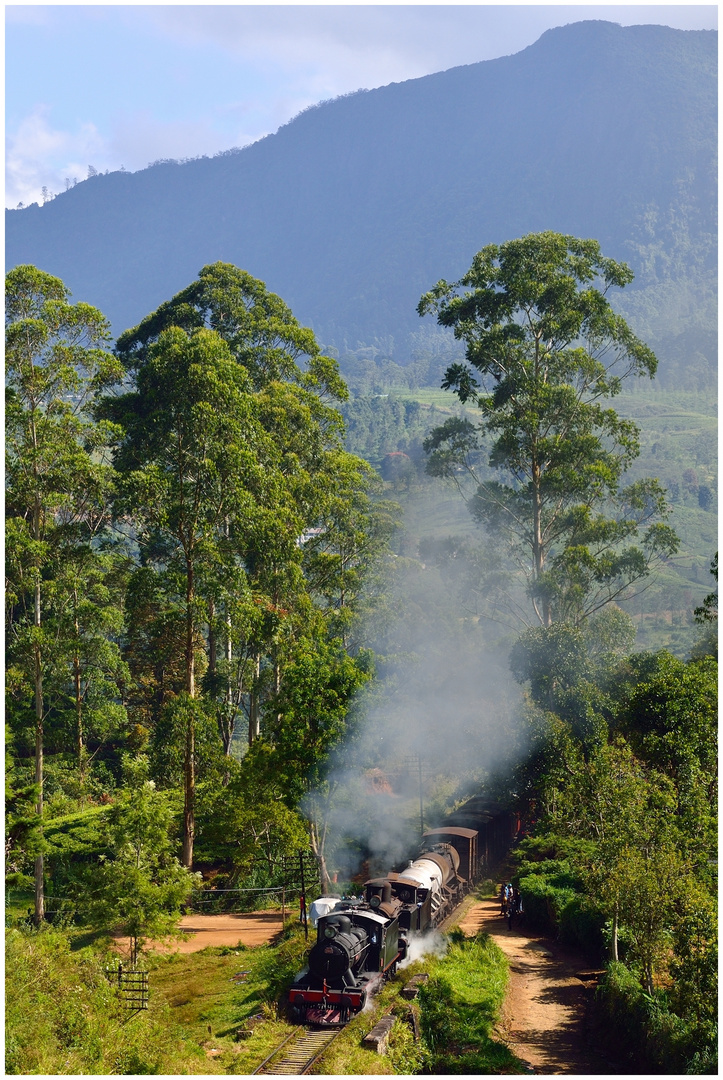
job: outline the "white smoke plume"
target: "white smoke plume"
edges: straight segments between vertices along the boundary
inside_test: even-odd
[[[427,934],[415,936],[410,940],[408,954],[404,961],[398,965],[400,971],[426,956],[441,957],[446,954],[448,947],[448,942],[445,936],[434,931]]]
[[[362,693],[350,715],[350,735],[334,759],[329,775],[329,795],[323,799],[328,832],[327,861],[330,869],[338,869],[343,881],[359,871],[365,859],[370,876],[380,876],[419,852],[422,813],[426,829],[440,824],[451,806],[480,791],[492,772],[519,754],[517,715],[521,693],[508,668],[509,639],[500,639],[500,630],[467,612],[460,584],[419,559],[405,558],[393,602],[398,617],[372,645],[393,658],[381,664],[377,680]],[[418,546],[407,532],[403,551],[408,557]],[[314,797],[318,817],[321,799]]]

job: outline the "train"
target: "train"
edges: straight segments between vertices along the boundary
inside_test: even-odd
[[[503,857],[520,825],[516,817],[491,802],[476,798],[448,818],[438,827],[424,831],[420,854],[405,867],[365,881],[363,897],[350,899],[320,898],[312,907],[318,936],[309,954],[308,969],[298,974],[287,995],[293,1020],[315,1026],[340,1026],[363,1009],[368,999],[408,956],[411,940],[439,926],[494,863]]]

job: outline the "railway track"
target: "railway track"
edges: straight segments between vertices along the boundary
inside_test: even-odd
[[[289,1036],[254,1070],[254,1075],[302,1075],[306,1073],[341,1032],[341,1028],[332,1031],[309,1028],[303,1028]]]
[[[332,1031],[314,1028],[301,1028],[290,1035],[258,1066],[253,1075],[302,1075],[308,1072],[313,1065],[337,1037],[343,1029],[339,1028]],[[444,932],[454,926],[472,899],[468,897],[453,909],[436,928],[437,932]]]

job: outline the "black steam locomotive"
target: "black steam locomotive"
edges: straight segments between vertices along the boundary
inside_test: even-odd
[[[318,917],[317,940],[310,953],[308,970],[298,975],[288,994],[293,1016],[303,1023],[338,1026],[363,1009],[368,998],[407,956],[411,938],[437,927],[478,880],[483,867],[491,862],[490,855],[502,855],[498,848],[513,837],[516,825],[511,815],[490,812],[489,803],[483,810],[476,806],[467,815],[465,827],[449,819],[445,825],[424,833],[423,853],[400,872],[391,871],[384,877],[366,881],[363,900],[338,900],[330,911]],[[495,831],[494,843],[490,844],[491,831]],[[500,816],[505,819],[501,827],[497,821]],[[476,820],[480,828],[469,828]]]

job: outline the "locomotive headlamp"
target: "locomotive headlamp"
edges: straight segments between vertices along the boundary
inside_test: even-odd
[[[377,894],[372,896],[369,901],[370,906],[373,908],[378,908],[381,903],[381,896]]]
[[[329,939],[334,938],[337,932],[337,928],[333,925],[327,925],[324,929],[324,936]]]

